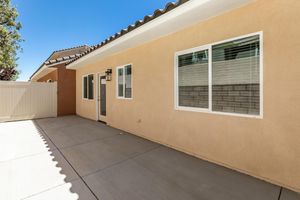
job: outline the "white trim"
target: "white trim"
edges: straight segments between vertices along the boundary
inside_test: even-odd
[[[174,71],[174,88],[175,90],[174,95],[175,110],[184,111],[196,112],[200,112],[214,114],[234,116],[241,117],[255,118],[259,119],[263,119],[263,63],[263,59],[264,55],[263,48],[263,31],[259,31],[261,32],[257,32],[237,37],[228,39],[210,44],[192,48],[185,50],[176,52],[175,54]],[[233,41],[253,36],[256,36],[254,35],[258,35],[260,40],[260,59],[259,66],[260,72],[259,70],[260,76],[260,115],[242,114],[235,113],[217,112],[212,110],[212,46]],[[199,51],[209,49],[209,74],[208,72],[209,80],[209,109],[198,108],[188,107],[179,106],[178,77],[178,66],[179,62],[178,60],[178,56]]]
[[[208,97],[209,103],[209,110],[212,110],[212,47],[211,45],[208,49],[208,55],[209,53],[208,59],[209,57],[208,62],[208,81],[209,79],[208,85],[209,83],[208,88],[209,86],[208,91],[209,99]]]
[[[101,115],[100,106],[99,107],[100,101],[99,97],[100,85],[100,77],[102,76],[106,76],[105,71],[100,72],[96,73],[97,77],[97,81],[95,82],[97,82],[96,91],[96,117],[97,121],[100,121],[107,122],[107,116],[105,116]],[[107,91],[108,91],[106,86],[106,94],[107,96]],[[107,105],[107,98],[106,100],[106,107]],[[107,81],[106,84],[107,86]],[[107,113],[107,110],[106,111]]]
[[[259,35],[261,39],[264,31],[259,31],[257,32],[256,32],[240,36],[231,38],[216,42],[199,46],[193,47],[189,49],[182,50],[175,53],[175,54],[180,55],[187,54],[193,52],[200,51],[206,48],[207,49],[208,49],[213,46],[224,43],[230,42],[232,41],[241,39],[257,35]]]
[[[174,108],[176,111],[178,106],[176,105],[179,105],[178,98],[178,70],[177,70],[179,62],[178,55],[179,54],[175,53],[174,60]]]
[[[208,44],[207,45],[203,45],[195,47],[188,49],[187,49],[180,51],[176,52],[175,54],[178,56],[191,53],[191,52],[195,52],[200,51],[207,50],[213,45]]]
[[[133,67],[132,63],[124,65],[123,65],[116,67],[116,98],[122,100],[133,100]],[[127,66],[131,66],[131,98],[126,98],[125,95],[125,88],[126,90],[125,85],[126,81],[125,76],[125,67]],[[123,95],[124,95],[123,97],[119,96],[118,88],[119,84],[118,81],[119,74],[118,76],[118,71],[119,69],[123,69],[123,86],[124,84],[123,91]]]
[[[87,77],[87,82],[88,80],[88,76],[91,75],[93,75],[93,89],[94,91],[95,85],[95,74],[93,73],[88,73],[90,74],[86,74],[82,75],[82,100],[89,101],[94,101],[95,99],[95,92],[93,91],[93,99],[89,99],[88,96],[89,96],[88,81],[87,83],[87,98],[84,98],[84,77]]]
[[[174,110],[180,111],[193,112],[209,114],[219,115],[228,116],[238,117],[249,118],[259,119],[263,119],[263,117],[258,115],[244,114],[232,113],[220,112],[207,110],[203,109],[199,109],[195,108],[195,109],[188,107],[179,107],[176,109]]]
[[[263,31],[261,31],[260,33],[259,31],[260,41],[260,63],[259,61],[260,69],[260,101],[260,117],[263,118],[264,114],[264,82],[263,83],[264,77],[264,66],[263,68],[264,62],[264,38]]]
[[[96,118],[98,122],[100,120],[99,113],[99,88],[100,90],[99,85],[99,81],[100,73],[96,73],[97,77],[96,86],[96,102],[95,100],[96,104]]]
[[[195,24],[199,22],[207,20],[211,18],[241,7],[256,0],[190,0],[171,11],[166,13],[159,17],[154,19],[149,22],[118,38],[114,40],[108,44],[75,61],[66,67],[69,69],[77,69],[86,66],[82,63],[92,62],[92,59],[100,59],[120,52],[128,49],[162,37],[181,30],[185,28]]]

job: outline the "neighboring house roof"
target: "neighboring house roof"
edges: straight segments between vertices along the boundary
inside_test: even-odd
[[[46,61],[53,60],[64,57],[77,54],[80,54],[84,52],[88,49],[91,48],[87,45],[84,45],[80,46],[69,48],[54,51],[51,55]]]
[[[90,47],[86,45],[81,45],[83,46],[80,46],[64,49],[54,51],[41,65],[32,75],[30,78],[30,80],[36,75],[43,70],[48,67],[50,67],[54,65],[54,64],[58,64],[64,62],[69,61],[76,58],[82,54],[84,52],[90,48]]]
[[[72,63],[90,53],[102,47],[119,38],[134,30],[155,19],[171,11],[185,3],[191,0],[179,0],[175,3],[171,2],[167,4],[166,5],[164,9],[156,9],[152,15],[147,15],[141,20],[136,21],[133,25],[129,25],[127,28],[123,29],[119,32],[108,38],[99,44],[93,46],[89,49],[84,52],[79,56],[74,59],[73,59],[67,63],[67,65]]]
[[[71,55],[62,57],[55,59],[49,60],[45,62],[44,63],[44,64],[49,65],[55,64],[65,61],[73,59],[80,56],[81,54],[79,53],[77,54]]]

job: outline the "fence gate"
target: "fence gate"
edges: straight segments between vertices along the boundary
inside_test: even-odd
[[[20,82],[0,81],[0,122],[9,121],[31,119],[50,117],[57,117],[57,83],[50,83],[28,82]]]

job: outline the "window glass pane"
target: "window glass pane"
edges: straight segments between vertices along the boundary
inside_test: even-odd
[[[124,76],[123,72],[123,68],[119,68],[121,69],[118,69],[118,96],[120,97],[124,97],[124,90],[123,86],[124,88],[124,83],[123,83],[124,81],[123,76]]]
[[[179,56],[178,77],[178,84],[179,88],[178,89],[179,94],[178,101],[179,106],[189,107],[204,108],[209,108],[208,97],[209,99],[208,90],[208,49],[203,51],[195,52]]]
[[[260,49],[259,36],[254,36],[213,46],[212,49],[212,91],[213,89],[212,98],[212,111],[258,115],[260,110],[260,77],[259,67],[260,55]]]
[[[86,98],[87,98],[87,93],[88,95],[87,90],[87,77],[84,77],[83,80],[83,97]]]
[[[132,96],[132,69],[131,65],[127,66],[125,68],[125,98],[131,98]]]
[[[89,75],[88,78],[88,99],[93,99],[94,97],[94,95],[93,82],[94,76],[93,75]]]

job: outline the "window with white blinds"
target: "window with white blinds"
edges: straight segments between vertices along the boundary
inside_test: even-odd
[[[261,46],[262,42],[261,34],[259,33],[215,44],[208,45],[179,53],[176,54],[177,63],[176,78],[176,107],[179,109],[186,109],[194,111],[203,111],[222,113],[227,113],[259,116],[262,114],[261,107],[262,101],[261,92],[262,86],[261,73]]]
[[[94,99],[94,75],[92,74],[84,76],[83,77],[83,97],[84,99],[88,99],[90,100]]]
[[[195,52],[182,55],[179,56],[178,77],[179,106],[186,107],[207,108],[209,107],[208,78],[208,50],[203,50],[201,51]]]
[[[125,65],[127,66],[119,67],[117,69],[117,96],[118,98],[131,99],[132,97],[132,66],[130,65]]]
[[[212,46],[212,111],[225,112],[243,114],[248,114],[259,115],[260,111],[260,70],[259,64],[260,58],[260,45],[259,36],[253,36],[237,40]]]
[[[124,87],[125,91],[124,96],[126,98],[131,98],[132,96],[132,69],[131,65],[126,66],[124,67],[125,77],[125,83]]]

